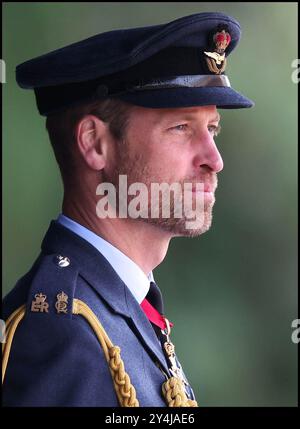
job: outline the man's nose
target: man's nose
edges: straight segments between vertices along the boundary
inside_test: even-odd
[[[195,165],[197,168],[201,167],[205,167],[216,173],[221,172],[224,166],[223,160],[219,151],[211,135],[209,138],[202,139],[198,144],[197,154],[195,158]]]

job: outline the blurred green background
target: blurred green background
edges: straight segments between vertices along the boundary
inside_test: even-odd
[[[51,219],[56,218],[61,209],[62,187],[59,174],[45,130],[45,119],[37,114],[33,92],[20,89],[15,82],[15,66],[23,61],[95,34],[113,29],[158,24],[189,14],[208,11],[218,11],[230,14],[241,23],[243,33],[241,43],[228,62],[227,72],[234,88],[256,101],[255,109],[222,111],[222,132],[218,142],[225,166],[220,174],[213,225],[210,231],[196,239],[183,238],[172,240],[166,259],[154,273],[156,280],[164,294],[167,316],[174,322],[173,337],[179,357],[195,391],[199,404],[203,406],[297,406],[297,346],[291,340],[291,321],[297,318],[297,84],[292,82],[292,62],[297,56],[297,3],[208,3],[204,2],[152,3],[99,3],[45,3],[7,3],[3,5],[3,58],[6,63],[6,82],[3,86],[3,275],[4,295],[10,290],[21,275],[26,272],[39,252],[41,241]]]

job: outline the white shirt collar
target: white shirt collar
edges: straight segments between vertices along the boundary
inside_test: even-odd
[[[131,292],[139,304],[145,299],[150,287],[150,281],[154,281],[152,270],[147,276],[138,265],[118,249],[107,241],[90,230],[64,215],[60,214],[57,220],[60,224],[64,226],[83,238],[95,247],[107,260]]]

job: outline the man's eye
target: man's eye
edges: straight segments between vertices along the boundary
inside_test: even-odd
[[[209,132],[213,134],[214,137],[215,135],[215,137],[220,133],[221,127],[220,125],[216,126],[217,125],[212,125],[208,126],[208,128]]]
[[[179,125],[172,127],[171,130],[185,131],[187,129],[188,125],[186,124],[179,124]]]

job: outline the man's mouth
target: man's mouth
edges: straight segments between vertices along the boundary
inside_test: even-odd
[[[204,183],[200,183],[202,186],[197,189],[197,185],[195,183],[192,187],[192,192],[195,193],[207,193],[214,194],[215,190],[215,186],[213,186],[209,184],[204,184],[204,187],[203,184]]]

